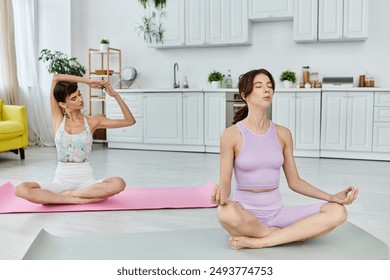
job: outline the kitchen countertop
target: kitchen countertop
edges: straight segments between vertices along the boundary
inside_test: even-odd
[[[390,91],[390,88],[386,88],[370,87],[355,87],[351,88],[322,88],[322,91],[350,91],[363,92],[372,91],[379,92],[383,92]]]
[[[238,92],[238,88],[221,88],[217,89],[211,88],[149,88],[147,89],[116,89],[117,92],[131,92],[135,93],[140,92],[144,93],[163,92]],[[341,87],[337,88],[311,88],[307,89],[303,88],[276,88],[275,91],[280,92],[318,92],[322,91],[326,92],[337,91],[346,91],[365,92],[369,91],[382,92],[390,92],[390,88],[378,88],[376,87],[372,88],[367,87],[359,88],[361,87],[346,88]]]

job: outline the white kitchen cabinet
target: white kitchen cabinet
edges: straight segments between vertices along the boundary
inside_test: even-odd
[[[206,0],[206,24],[205,28],[206,40],[206,45],[221,45],[244,44],[249,44],[249,34],[248,11],[248,5],[246,0]]]
[[[322,1],[324,0],[319,0],[319,11],[318,18],[319,22],[318,39],[321,40],[328,40],[341,39],[343,36],[343,17],[344,19],[343,10],[343,6],[344,0],[330,0]]]
[[[107,135],[108,145],[110,148],[113,143],[142,143],[143,141],[143,119],[141,118],[134,118],[136,119],[136,123],[135,124],[131,126],[118,128],[110,129],[107,130]],[[112,119],[120,118],[123,116],[112,116]]]
[[[295,141],[294,137],[295,133],[296,105],[296,92],[275,92],[273,97],[272,110],[272,121],[277,124],[288,128],[293,136],[294,144],[295,148]]]
[[[204,145],[204,103],[203,92],[184,92],[183,95],[183,144],[194,145]]]
[[[368,38],[368,26],[369,4],[369,0],[294,0],[294,40],[297,42],[335,41],[360,40],[364,40]]]
[[[296,93],[296,116],[295,139],[295,146],[296,150],[314,150],[319,152],[320,146],[320,131],[321,99],[321,92],[302,92],[300,93]]]
[[[347,92],[323,92],[322,97],[322,112],[321,135],[321,150],[345,150],[346,146],[346,136],[347,96]]]
[[[318,0],[294,0],[294,6],[293,29],[293,33],[294,41],[299,42],[313,42],[317,41],[318,25]]]
[[[228,43],[228,35],[229,31],[228,30],[229,26],[226,22],[226,16],[229,12],[229,1],[219,0],[215,0],[213,1],[207,1],[207,10],[206,14],[207,26],[204,30],[206,35],[207,43],[214,44],[219,44],[223,45]]]
[[[204,107],[205,105],[205,138],[206,152],[219,152],[220,137],[222,132],[226,126],[226,92],[205,92],[204,99],[205,97]]]
[[[344,16],[343,25],[343,38],[349,40],[364,40],[368,38],[368,29],[369,7],[369,0],[344,0],[344,8],[343,12]]]
[[[351,151],[368,152],[372,150],[373,122],[373,92],[351,92],[342,91],[338,92],[327,92],[323,93],[322,106],[322,123],[321,146],[321,150],[330,150]]]
[[[385,92],[375,92],[375,107],[390,107],[390,92],[389,92],[383,91]]]
[[[385,152],[390,153],[390,92],[375,92],[374,111],[374,117],[373,140],[373,152]]]
[[[122,98],[127,105],[130,109],[132,113],[136,120],[136,124],[128,127],[119,128],[107,129],[107,136],[108,148],[119,143],[143,143],[143,131],[142,98],[142,93],[121,93]],[[115,99],[107,95],[106,98],[106,107],[105,111],[108,118],[116,119],[123,118],[123,114]]]
[[[286,127],[290,129],[293,138],[294,148],[294,154],[298,156],[319,156],[320,140],[320,113],[321,91],[306,91],[304,92],[276,92],[273,98],[272,113],[272,119],[275,123]]]
[[[181,0],[169,0],[164,8],[165,12],[165,16],[161,17],[161,23],[165,31],[163,37],[163,43],[152,43],[147,45],[151,47],[162,48],[169,48],[183,46],[185,45],[185,1]]]
[[[166,15],[162,21],[165,30],[163,43],[150,45],[159,48],[192,47],[222,46],[233,45],[243,45],[250,44],[249,31],[250,27],[248,21],[248,4],[247,0],[189,0],[181,1],[176,0],[167,2],[167,8]]]
[[[228,44],[234,45],[235,44],[250,44],[250,34],[251,30],[248,19],[248,4],[247,0],[228,0],[230,10],[229,11],[229,15],[226,20],[226,24],[229,26],[228,33]]]
[[[143,123],[144,139],[144,143],[155,144],[182,144],[183,140],[182,128],[183,124],[182,111],[182,93],[162,93],[143,93],[143,113],[144,119]]]
[[[319,27],[318,40],[321,41],[348,40],[365,40],[368,36],[368,10],[369,0],[319,0]]]
[[[185,45],[188,46],[197,46],[204,45],[206,41],[205,27],[206,19],[206,1],[208,2],[208,0],[187,0],[185,2]]]
[[[390,122],[374,122],[373,139],[373,151],[376,152],[385,152],[390,153]]]
[[[282,20],[291,20],[293,17],[293,0],[275,0],[271,1],[267,0],[249,0],[249,20],[254,21],[259,21]]]
[[[372,151],[373,120],[373,108],[374,92],[356,92],[350,93],[349,91],[347,99],[347,127],[346,150],[349,151]]]

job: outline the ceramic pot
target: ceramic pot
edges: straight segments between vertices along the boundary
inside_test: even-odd
[[[217,89],[215,88],[220,88],[221,82],[219,81],[212,81],[211,84],[212,88]]]
[[[283,83],[284,87],[287,88],[291,88],[292,86],[292,82],[287,80],[284,80]]]
[[[107,52],[109,45],[110,44],[102,44],[101,42],[100,47],[100,51],[105,52]]]

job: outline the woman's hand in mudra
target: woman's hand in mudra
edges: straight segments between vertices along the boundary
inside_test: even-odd
[[[357,197],[359,191],[358,189],[351,186],[346,189],[342,191],[331,196],[329,202],[333,202],[345,205],[349,205],[353,203],[353,202]]]

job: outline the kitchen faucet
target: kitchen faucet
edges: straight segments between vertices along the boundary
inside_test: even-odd
[[[176,88],[180,88],[180,82],[176,82],[176,70],[179,70],[179,66],[178,63],[175,63],[174,66],[174,82],[173,87]]]

